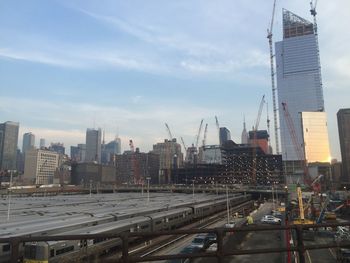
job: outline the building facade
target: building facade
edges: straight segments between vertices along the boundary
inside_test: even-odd
[[[16,170],[17,166],[17,149],[18,141],[19,123],[15,122],[8,121],[0,124],[0,170]]]
[[[142,153],[138,151],[133,152],[129,151],[125,151],[122,155],[115,155],[113,158],[113,163],[115,164],[117,176],[116,179],[118,184],[141,184],[146,182],[146,178],[149,177],[152,184],[158,184],[160,180],[159,178],[160,164],[160,159],[159,155],[152,152],[146,153]]]
[[[153,153],[159,155],[160,163],[160,169],[171,169],[175,167],[182,167],[183,163],[183,154],[181,151],[181,145],[174,139],[171,140],[165,139],[163,143],[158,143],[154,145],[153,146]]]
[[[39,147],[40,149],[44,149],[46,147],[45,140],[44,138],[40,138],[40,142]]]
[[[256,131],[249,131],[249,144],[256,146],[259,146],[264,152],[266,154],[270,153],[269,150],[269,135],[267,131],[265,130],[260,130]]]
[[[340,109],[337,113],[338,128],[340,145],[342,162],[342,181],[350,183],[350,108],[346,109]]]
[[[231,134],[229,130],[225,127],[220,127],[219,132],[219,137],[220,145],[222,146],[226,141],[231,140]]]
[[[49,147],[49,150],[63,155],[65,154],[65,148],[63,143],[56,142],[58,143],[51,143]]]
[[[56,171],[59,166],[59,154],[51,151],[39,149],[31,149],[26,152],[25,159],[25,163],[23,179],[24,183],[29,184],[52,184],[54,181],[54,176]]]
[[[325,112],[301,112],[302,130],[302,134],[304,150],[305,157],[308,163],[315,163],[319,162],[324,163],[330,163],[331,161],[329,142],[328,133],[327,121],[327,117]]]
[[[103,164],[107,164],[111,163],[114,155],[116,155],[120,154],[121,148],[120,144],[121,142],[119,138],[116,138],[116,139],[102,146],[102,155],[101,160]]]
[[[26,133],[23,135],[22,152],[25,154],[26,151],[30,149],[35,147],[35,135],[33,133],[29,132],[30,133]]]
[[[277,85],[279,109],[280,127],[280,132],[283,160],[290,161],[301,161],[295,149],[284,115],[283,107],[281,106],[282,102],[287,104],[289,113],[294,124],[297,141],[303,142],[302,131],[302,125],[300,112],[321,112],[325,111],[323,93],[317,36],[314,32],[314,28],[312,23],[298,16],[287,10],[283,10],[283,40],[275,44]]]
[[[72,164],[71,183],[75,185],[81,185],[87,188],[91,186],[94,189],[98,189],[100,187],[110,186],[116,184],[116,166],[108,166],[90,162],[88,163],[78,163]]]
[[[98,129],[87,129],[86,134],[86,146],[85,161],[88,162],[94,162],[101,163],[101,130],[100,128]]]

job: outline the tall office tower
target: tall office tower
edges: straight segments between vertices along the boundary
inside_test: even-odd
[[[164,142],[158,143],[154,145],[153,144],[153,148],[152,153],[158,154],[159,155],[160,165],[160,169],[171,169],[175,167],[175,168],[182,167],[183,163],[183,154],[181,151],[181,146],[178,142],[177,144],[176,137],[171,140],[165,139]]]
[[[298,16],[287,10],[283,10],[283,40],[275,44],[276,56],[277,89],[278,93],[280,126],[282,151],[284,161],[290,161],[291,165],[295,161],[301,163],[297,153],[285,119],[282,103],[286,103],[293,123],[295,128],[295,136],[302,147],[304,140],[302,130],[301,112],[324,112],[324,104],[319,55],[318,48],[317,36],[314,31],[314,27],[312,23]]]
[[[116,142],[117,146],[116,145],[117,149],[115,150],[117,150],[117,154],[121,154],[121,139],[118,137],[116,137],[114,141]]]
[[[17,147],[18,141],[19,123],[15,122],[8,121],[0,124],[0,170],[15,170],[17,165]]]
[[[97,163],[101,163],[101,130],[100,128],[98,129],[87,129],[86,134],[86,150],[85,161],[88,162],[96,161]]]
[[[103,164],[107,164],[111,162],[112,155],[113,156],[117,154],[120,154],[121,147],[120,146],[120,139],[118,138],[114,138],[116,139],[104,145],[104,149],[102,149],[102,156],[101,160]]]
[[[225,127],[220,127],[219,133],[219,137],[220,145],[222,146],[226,141],[231,140],[231,135],[229,130]]]
[[[248,144],[248,138],[249,138],[246,128],[246,124],[244,119],[243,125],[243,129],[241,137],[241,143],[244,144]]]
[[[24,153],[28,150],[32,148],[34,148],[35,144],[35,135],[33,133],[29,132],[30,133],[25,133],[23,136],[22,152]]]
[[[65,148],[63,143],[56,142],[58,143],[51,143],[49,147],[50,152],[51,151],[56,152],[63,155],[65,154]]]
[[[340,144],[341,153],[342,161],[342,180],[348,182],[350,182],[350,108],[346,109],[341,109],[337,112],[338,128]]]
[[[39,148],[41,149],[45,148],[45,139],[44,138],[40,138],[40,143]]]

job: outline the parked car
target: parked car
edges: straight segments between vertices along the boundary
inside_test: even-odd
[[[207,237],[208,242],[216,242],[217,240],[217,238],[216,233],[209,233],[208,232]]]
[[[281,219],[282,217],[282,213],[281,212],[276,210],[272,210],[271,215],[273,216]]]
[[[209,240],[207,236],[207,234],[198,234],[192,241],[190,246],[193,247],[195,247],[201,249],[207,244]]]
[[[273,216],[271,215],[265,215],[261,220],[262,223],[273,224],[281,224],[281,219]]]
[[[225,228],[234,228],[235,226],[235,222],[233,221],[231,221],[225,224]]]
[[[208,247],[206,251],[217,251],[217,243],[214,243],[212,244]]]

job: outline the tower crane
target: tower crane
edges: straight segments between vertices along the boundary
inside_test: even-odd
[[[175,165],[177,163],[176,156],[176,150],[175,141],[173,141],[174,138],[169,127],[167,123],[165,123],[166,128],[169,136],[169,142],[170,143],[166,144],[166,158],[168,165],[169,173],[169,175],[171,171],[171,167]]]
[[[304,153],[296,133],[293,121],[288,110],[287,103],[283,102],[282,101],[283,113],[284,111],[284,116],[293,144],[296,153],[298,158],[303,164],[303,176],[304,183],[308,185],[309,186],[311,186],[311,180],[309,177],[306,161]]]
[[[165,123],[166,128],[169,136],[170,141],[172,141],[173,137],[173,136],[169,127],[167,123]]]
[[[322,82],[321,69],[321,65],[319,51],[318,31],[318,29],[316,17],[317,14],[316,9],[318,0],[311,0],[310,3],[310,12],[313,17],[313,21],[314,23],[313,28],[315,36],[316,43],[316,47],[318,63],[319,70],[318,72],[319,78],[319,82],[321,89],[320,88],[321,92],[323,90],[322,86],[323,86]],[[323,111],[324,109],[322,108],[321,110]]]
[[[278,131],[277,112],[276,93],[275,80],[274,63],[273,46],[273,42],[272,38],[273,34],[273,28],[274,18],[275,12],[276,0],[274,0],[273,5],[272,15],[269,29],[267,29],[267,37],[269,42],[270,56],[271,79],[272,92],[273,106],[274,123],[274,127],[276,151],[277,155],[279,152],[279,140]]]
[[[216,125],[218,134],[219,146],[220,144],[220,129],[219,122],[217,116],[215,116]]]
[[[185,143],[183,137],[181,137],[181,141],[183,146],[185,150],[185,152],[187,152],[187,148]]]
[[[260,121],[264,103],[265,103],[265,95],[263,95],[263,96],[260,103],[257,118],[255,124],[255,125],[253,128],[253,140],[252,147],[253,145],[252,154],[252,162],[253,160],[252,167],[252,183],[255,184],[256,184],[257,160],[256,155],[256,151],[258,146],[257,139],[257,133]]]
[[[208,125],[208,124],[206,124],[205,127],[204,131],[204,135],[202,143],[203,148],[206,144],[207,133]]]
[[[318,0],[311,0],[310,3],[310,12],[314,19],[314,32],[316,36],[317,34],[317,27],[316,14],[317,16],[316,8]]]
[[[203,119],[202,119],[200,124],[196,138],[196,142],[195,146],[196,150],[198,147],[199,139],[201,132],[203,124]]]

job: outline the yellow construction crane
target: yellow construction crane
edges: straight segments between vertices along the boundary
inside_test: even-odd
[[[315,221],[307,219],[305,219],[304,212],[304,208],[303,204],[302,193],[300,184],[298,184],[297,187],[297,193],[299,209],[299,218],[293,220],[293,224],[314,224],[315,222]]]

